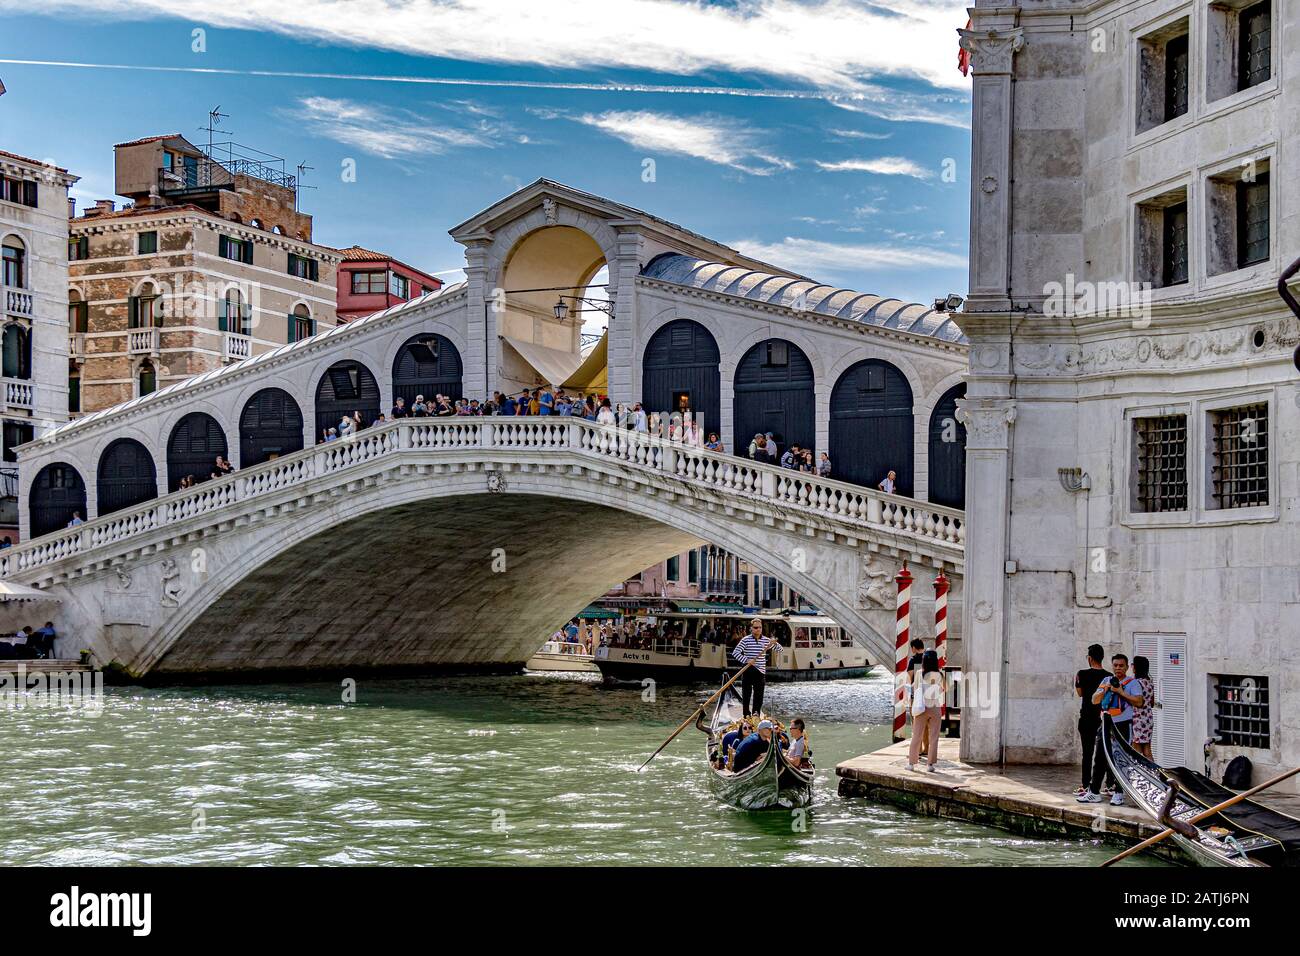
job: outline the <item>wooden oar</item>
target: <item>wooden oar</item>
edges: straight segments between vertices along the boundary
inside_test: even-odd
[[[1245,799],[1300,773],[1299,766],[1197,814],[1184,822],[1194,824],[1240,802]],[[1175,832],[1172,828],[1167,828],[1154,836],[1130,848],[1101,864],[1102,867],[1107,867],[1164,839]]]
[[[650,757],[638,768],[637,772],[641,771],[660,753],[714,700],[735,683],[745,671],[760,659],[756,658],[743,667],[716,692],[696,709]]]

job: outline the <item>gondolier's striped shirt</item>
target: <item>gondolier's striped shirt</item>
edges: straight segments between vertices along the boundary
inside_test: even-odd
[[[754,669],[765,675],[766,671],[766,652],[772,642],[770,638],[758,640],[751,636],[746,636],[732,652],[732,656],[735,660],[746,663],[757,658]]]

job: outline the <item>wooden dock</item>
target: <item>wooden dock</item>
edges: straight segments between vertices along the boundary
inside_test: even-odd
[[[1079,780],[1079,767],[1072,765],[1012,765],[1000,770],[997,766],[964,764],[959,759],[960,740],[940,739],[938,769],[931,774],[921,764],[914,773],[907,768],[907,741],[838,764],[839,794],[890,804],[924,815],[957,819],[997,827],[1028,836],[1103,839],[1122,848],[1157,834],[1162,829],[1143,812],[1131,805],[1114,807],[1107,803],[1079,804],[1072,793]],[[1166,839],[1153,849],[1159,856],[1178,862],[1188,862],[1174,842]]]

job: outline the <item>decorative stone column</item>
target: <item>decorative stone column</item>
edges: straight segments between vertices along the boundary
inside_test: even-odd
[[[637,300],[635,284],[640,268],[639,256],[642,243],[641,235],[631,230],[634,226],[616,221],[610,224],[619,230],[615,259],[607,263],[609,274],[609,295],[613,305],[608,331],[608,393],[612,404],[616,406],[620,403],[630,404],[640,399],[640,377],[635,360],[637,345]]]
[[[489,399],[496,384],[496,369],[497,357],[495,317],[491,310],[493,289],[487,287],[489,254],[493,237],[485,233],[464,241],[466,252],[467,313],[466,317],[467,353],[463,357],[463,391],[468,396]]]
[[[1025,44],[1021,28],[983,28],[985,19],[981,17],[981,29],[960,30],[960,46],[971,53],[973,114],[971,176],[971,243],[967,311],[1003,311],[1011,308],[1008,297],[1010,252],[1010,168],[1012,121],[1012,78],[1014,54]]]

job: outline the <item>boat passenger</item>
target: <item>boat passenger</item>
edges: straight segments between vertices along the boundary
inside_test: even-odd
[[[797,718],[792,721],[789,729],[790,741],[789,745],[786,749],[785,754],[789,762],[797,768],[802,768],[807,765],[807,740],[804,723],[801,718]]]
[[[732,763],[733,772],[739,773],[755,763],[763,756],[771,742],[773,730],[773,723],[768,720],[760,720],[757,731],[746,737],[737,748]]]

